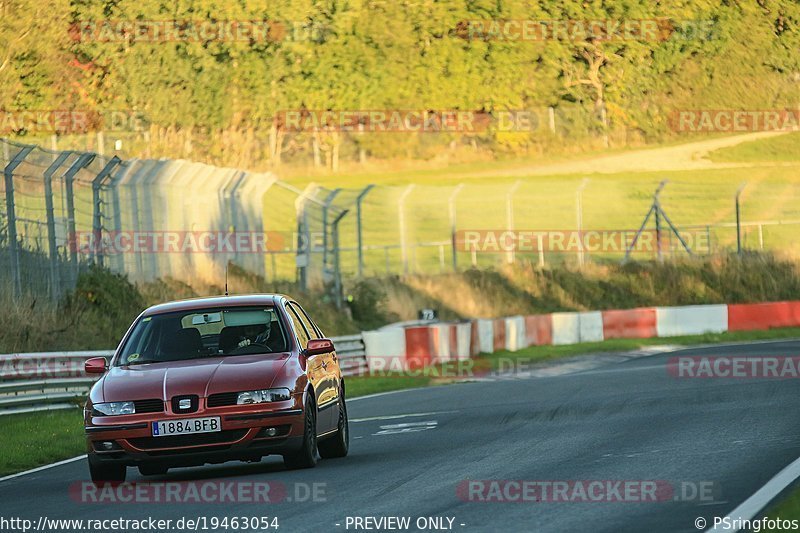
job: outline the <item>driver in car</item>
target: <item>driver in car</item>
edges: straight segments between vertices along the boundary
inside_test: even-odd
[[[239,348],[253,344],[264,346],[268,346],[267,341],[270,335],[271,327],[271,323],[267,323],[263,324],[253,324],[245,326],[243,331],[244,335],[238,344]]]

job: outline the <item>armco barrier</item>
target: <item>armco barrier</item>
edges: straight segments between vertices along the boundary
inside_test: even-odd
[[[83,352],[56,352],[0,355],[0,415],[62,409],[78,406],[81,398],[85,396],[88,389],[97,378],[93,376],[87,376],[84,371],[84,360],[93,357],[111,357],[113,351],[85,351]]]
[[[656,307],[656,313],[658,337],[665,337],[687,335],[694,335],[706,333],[718,333],[727,331],[728,325],[728,305],[703,305],[672,307]]]
[[[104,351],[56,352],[0,355],[0,415],[23,413],[70,408],[74,408],[80,405],[92,383],[98,379],[96,376],[87,376],[84,371],[84,362],[91,357],[103,357],[110,358],[113,354],[112,350]],[[355,375],[366,371],[365,345],[361,335],[333,338],[344,375]]]
[[[792,301],[776,302],[753,304],[732,304],[728,306],[728,331],[763,330],[775,328],[800,326],[800,302]]]
[[[603,334],[605,339],[619,338],[651,338],[657,336],[656,313],[655,308],[638,308],[627,310],[608,310],[602,312],[603,328]]]

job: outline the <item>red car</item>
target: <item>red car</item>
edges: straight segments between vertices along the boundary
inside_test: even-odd
[[[334,347],[296,301],[284,295],[246,295],[194,299],[160,304],[147,309],[133,322],[109,363],[103,357],[86,360],[86,372],[104,374],[92,388],[84,412],[89,469],[93,481],[124,481],[128,465],[137,467],[142,475],[164,474],[170,467],[201,465],[232,460],[257,461],[266,455],[279,454],[289,468],[314,467],[318,456],[325,458],[345,457],[348,452],[348,422],[345,401],[345,387]]]

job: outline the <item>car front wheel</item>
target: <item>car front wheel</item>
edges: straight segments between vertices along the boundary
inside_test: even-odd
[[[316,424],[316,409],[313,400],[309,397],[306,401],[305,407],[304,426],[304,434],[302,444],[300,450],[294,453],[284,455],[284,462],[287,468],[292,469],[310,468],[315,466],[317,462],[317,447]]]

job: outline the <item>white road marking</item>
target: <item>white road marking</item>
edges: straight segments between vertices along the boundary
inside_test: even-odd
[[[751,520],[757,516],[773,499],[800,476],[800,458],[798,458],[782,470],[771,479],[751,496],[731,512],[725,515],[733,520],[739,519],[746,520]],[[721,523],[719,527],[712,527],[705,531],[718,531],[735,532],[740,530],[739,528],[723,529]]]
[[[13,474],[0,478],[0,482],[1,482],[19,477],[62,465],[81,460],[86,458],[86,454],[57,462],[14,474]]]
[[[421,413],[416,413],[396,415],[379,416],[356,419],[349,419],[349,423],[370,421],[389,420],[398,419],[413,417],[418,417],[435,415],[442,414],[458,413],[460,411],[454,410],[452,411],[433,412]]]
[[[407,423],[393,424],[380,426],[381,430],[372,435],[385,435],[403,433],[407,433],[424,431],[434,429],[438,426],[438,422],[434,420],[433,421],[413,422]]]

